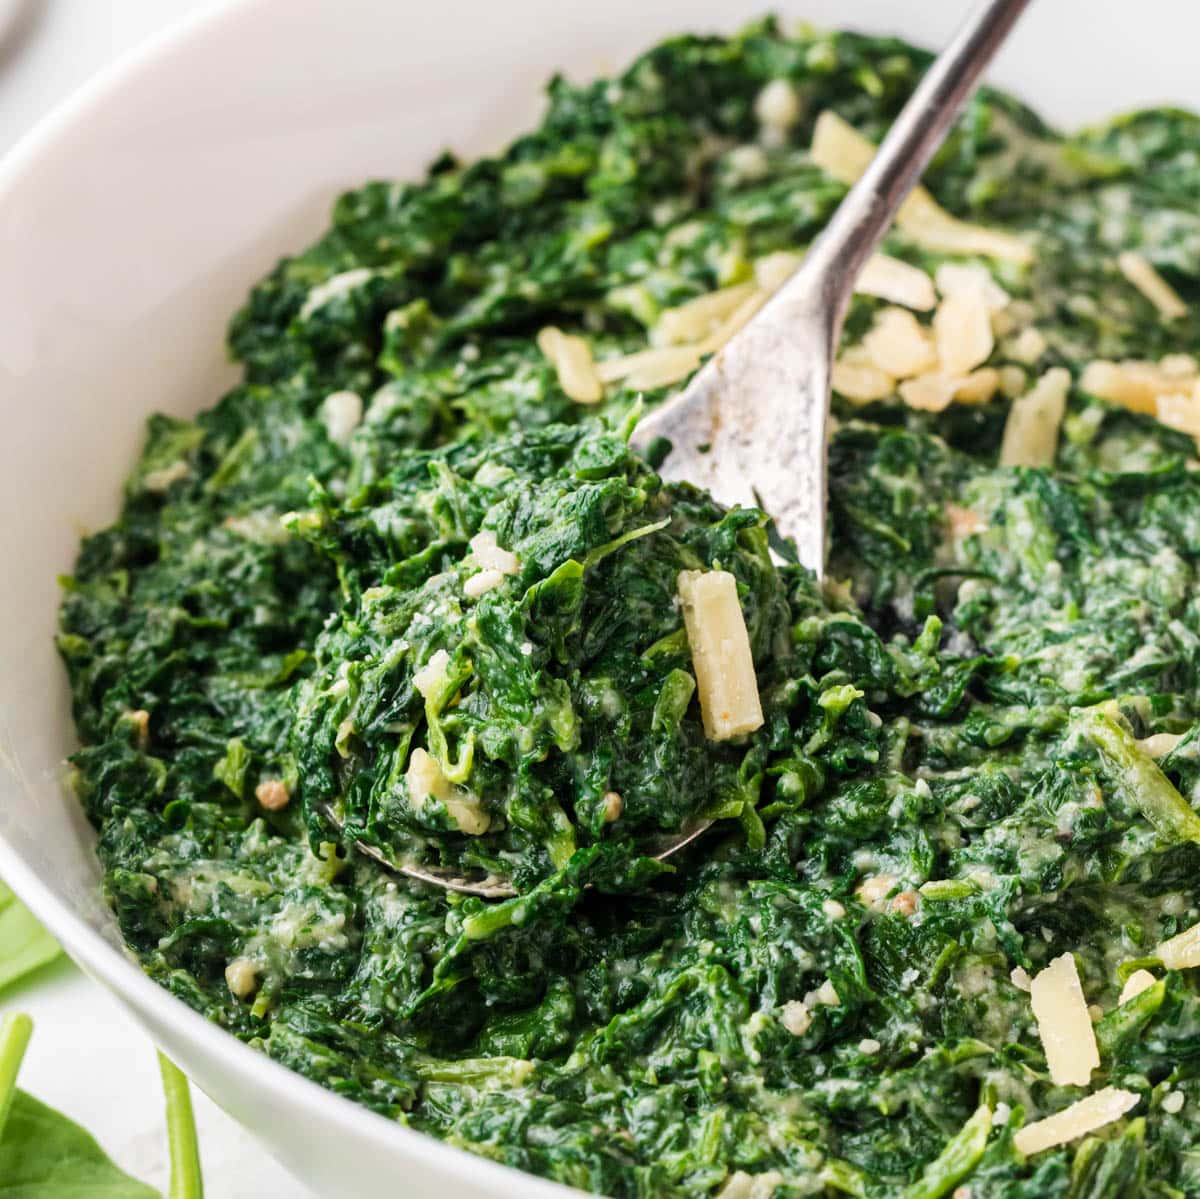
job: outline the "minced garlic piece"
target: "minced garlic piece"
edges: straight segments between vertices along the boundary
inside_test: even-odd
[[[1018,966],[1013,968],[1010,974],[1010,980],[1015,988],[1028,993],[1031,989],[1032,981],[1031,977],[1023,967]]]
[[[466,579],[463,585],[463,592],[467,598],[476,599],[499,586],[504,582],[506,575],[501,571],[494,569],[484,569]]]
[[[623,810],[623,798],[618,792],[610,790],[604,794],[602,801],[602,815],[605,823],[613,823],[620,818]]]
[[[264,780],[258,784],[255,790],[255,795],[258,802],[266,811],[279,811],[286,807],[290,801],[291,796],[287,784],[280,780]]]
[[[141,483],[144,490],[153,494],[161,494],[166,492],[169,488],[174,483],[190,475],[190,468],[187,462],[178,460],[165,467],[149,472],[142,478]]]
[[[1087,1086],[1092,1072],[1100,1066],[1099,1052],[1074,956],[1065,952],[1032,978],[1030,994],[1032,1006],[1052,1081],[1059,1086],[1072,1085]]]
[[[1185,316],[1188,310],[1186,303],[1145,257],[1133,251],[1125,251],[1118,256],[1117,265],[1122,274],[1158,311],[1165,320],[1169,321]]]
[[[1155,984],[1157,980],[1148,970],[1140,969],[1133,972],[1126,981],[1119,995],[1118,1001],[1119,1005],[1125,1004]]]
[[[716,1199],[772,1199],[784,1177],[778,1171],[772,1170],[753,1175],[739,1169],[729,1176]]]
[[[904,379],[936,369],[938,360],[933,341],[928,332],[906,308],[888,307],[877,313],[873,326],[863,338],[862,345],[873,364],[894,378]]]
[[[1183,739],[1183,734],[1156,733],[1137,741],[1137,746],[1151,757],[1156,759],[1164,756],[1174,750]]]
[[[1013,402],[1005,425],[999,459],[1001,466],[1047,467],[1055,461],[1060,428],[1070,385],[1070,374],[1064,368],[1054,368],[1041,376],[1031,391]]]
[[[413,683],[415,689],[426,699],[446,685],[450,654],[444,649],[439,649],[433,654],[425,665],[414,674]]]
[[[236,998],[245,999],[254,993],[258,985],[258,969],[254,962],[245,957],[239,957],[230,961],[225,968],[224,975],[229,990]]]
[[[1033,326],[1029,326],[1020,332],[1007,346],[1008,354],[1013,358],[1027,365],[1032,365],[1046,353],[1047,343],[1043,334]]]
[[[811,1027],[813,1020],[811,1012],[806,1004],[798,1000],[791,1000],[784,1004],[780,1011],[780,1022],[787,1031],[795,1036],[801,1036]]]
[[[974,254],[1023,262],[1031,260],[1030,248],[1014,235],[969,224],[952,216],[942,208],[925,187],[917,186],[899,208],[896,220],[898,226],[925,248],[943,253]],[[876,146],[835,113],[827,109],[816,120],[810,154],[813,162],[839,181],[851,186],[863,174],[875,153]]]
[[[1028,1156],[1077,1139],[1118,1119],[1136,1105],[1139,1098],[1136,1093],[1118,1088],[1107,1087],[1082,1099],[1051,1116],[1023,1127],[1014,1134],[1013,1143],[1020,1152]]]
[[[785,79],[774,79],[767,83],[760,91],[755,101],[754,112],[763,133],[763,140],[769,144],[781,144],[786,138],[787,132],[798,123],[801,115],[801,101],[794,85]]]
[[[950,375],[966,374],[983,364],[992,352],[994,341],[988,310],[981,291],[967,289],[952,294],[943,299],[933,318],[933,330],[941,371]]]
[[[498,545],[495,533],[489,530],[483,530],[470,539],[469,546],[473,558],[477,565],[486,570],[494,570],[504,575],[515,574],[519,568],[519,561],[516,555]]]
[[[362,398],[355,392],[347,390],[330,393],[321,404],[320,416],[329,440],[335,444],[344,447],[348,445],[356,428],[361,423],[364,411]]]
[[[1178,970],[1200,966],[1200,924],[1196,924],[1172,938],[1160,944],[1154,952],[1168,970]]]
[[[887,898],[898,882],[897,877],[888,873],[865,878],[856,890],[856,895],[865,906],[874,907]]]
[[[728,571],[680,571],[677,582],[693,664],[705,733],[709,740],[719,741],[752,731],[763,724],[763,716],[749,637],[737,592],[736,579]]]
[[[935,307],[937,300],[933,282],[925,271],[904,261],[881,254],[874,254],[867,261],[856,280],[854,290],[860,294],[872,296],[917,311],[929,311]]]
[[[833,390],[846,399],[861,404],[888,398],[894,393],[896,385],[893,377],[873,363],[861,346],[849,347],[833,365],[831,379]]]
[[[593,404],[603,400],[603,384],[597,375],[590,347],[583,338],[564,333],[555,326],[546,326],[537,335],[537,346],[554,366],[559,384],[570,399],[582,404]]]

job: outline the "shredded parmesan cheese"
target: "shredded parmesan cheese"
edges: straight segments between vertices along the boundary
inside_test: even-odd
[[[605,383],[624,379],[629,387],[637,389],[651,389],[683,380],[700,366],[701,355],[695,346],[668,346],[634,353],[617,358],[605,360],[596,365],[597,376]]]
[[[709,293],[662,313],[654,327],[654,342],[665,345],[677,345],[697,342],[710,335],[756,291],[755,285],[747,283],[731,286]]]
[[[988,309],[981,290],[966,289],[947,296],[938,307],[933,319],[933,328],[938,358],[943,372],[952,375],[966,374],[983,364],[990,355],[994,346],[994,339]]]
[[[1159,945],[1154,954],[1160,959],[1168,970],[1178,970],[1200,966],[1200,924],[1197,924]]]
[[[1025,1126],[1016,1132],[1013,1143],[1020,1152],[1028,1156],[1077,1139],[1118,1119],[1136,1105],[1139,1097],[1133,1092],[1111,1087],[1107,1087],[1080,1100],[1052,1116]]]
[[[867,261],[856,280],[855,291],[860,294],[872,296],[917,311],[929,311],[936,306],[936,296],[933,281],[925,271],[901,260],[881,254],[874,254]]]
[[[1065,952],[1032,978],[1030,992],[1032,1005],[1051,1078],[1057,1086],[1087,1086],[1093,1070],[1100,1066],[1099,1053],[1074,956]]]
[[[1121,273],[1158,311],[1164,320],[1170,321],[1185,316],[1188,310],[1186,303],[1145,257],[1133,251],[1125,251],[1118,256],[1117,264]]]
[[[1054,368],[1041,376],[1031,391],[1013,402],[1005,425],[999,459],[1001,466],[1047,467],[1055,461],[1058,439],[1070,384],[1070,374],[1064,368]]]
[[[1168,427],[1195,437],[1200,437],[1200,396],[1194,392],[1190,394],[1159,395],[1156,400],[1156,415],[1159,422]]]
[[[947,262],[940,265],[935,272],[934,281],[939,292],[946,298],[968,294],[978,296],[990,314],[1005,308],[1010,302],[1010,296],[994,279],[989,271],[981,265],[969,263],[965,264]]]
[[[1184,389],[1178,375],[1168,373],[1155,363],[1139,360],[1125,360],[1118,362],[1095,360],[1086,365],[1080,379],[1081,389],[1109,402],[1128,408],[1133,411],[1151,414],[1156,414],[1158,396],[1178,394]]]
[[[877,313],[872,329],[863,337],[862,345],[873,365],[894,378],[904,379],[936,369],[938,358],[931,338],[909,310],[897,307],[888,307]]]
[[[719,741],[752,731],[763,724],[763,716],[751,648],[734,576],[726,571],[680,571],[677,582],[693,664],[705,733],[709,740]]]
[[[896,217],[898,226],[925,248],[939,252],[968,255],[973,254],[1022,262],[1031,260],[1031,250],[1019,237],[1000,231],[988,229],[958,220],[943,209],[925,188],[917,186],[902,205]],[[813,162],[842,183],[852,185],[865,171],[877,148],[836,113],[826,110],[816,120],[810,154]]]
[[[833,365],[831,376],[832,387],[835,392],[854,403],[863,404],[888,398],[895,392],[896,384],[892,376],[878,367],[870,358],[861,346],[849,347]]]
[[[1122,1005],[1128,1002],[1155,984],[1156,980],[1153,974],[1146,970],[1140,969],[1132,973],[1126,981],[1119,995],[1118,1004]]]
[[[582,338],[564,333],[555,326],[546,326],[537,334],[537,345],[554,367],[559,384],[568,397],[578,403],[591,404],[600,402],[603,398],[603,385],[596,372],[589,344]]]

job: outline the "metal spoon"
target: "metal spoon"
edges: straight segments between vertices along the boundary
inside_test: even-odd
[[[644,451],[663,438],[672,444],[658,471],[669,480],[685,480],[710,491],[723,505],[759,506],[770,514],[781,536],[794,540],[801,563],[822,578],[826,549],[827,437],[832,363],[855,280],[945,136],[982,73],[1030,0],[987,0],[974,11],[928,71],[888,133],[866,171],[848,193],[798,269],[761,311],[696,374],[685,390],[639,422],[630,444]],[[380,863],[413,879],[450,890],[491,899],[511,897],[517,893],[506,880],[493,876],[471,878],[442,868],[395,859],[377,846],[358,840],[357,848]],[[712,824],[700,820],[646,848],[661,861],[690,844]],[[342,824],[328,807],[325,814],[340,831]]]
[[[695,375],[685,390],[639,422],[631,442],[643,450],[662,437],[673,446],[658,470],[666,479],[687,481],[710,491],[723,505],[759,506],[769,513],[782,537],[794,540],[801,563],[822,578],[826,553],[827,435],[832,363],[855,280],[938,147],[988,64],[1030,0],[987,0],[974,11],[930,68],[889,131],[864,174],[850,190],[796,272],[755,317]]]

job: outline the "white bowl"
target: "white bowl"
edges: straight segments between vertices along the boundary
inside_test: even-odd
[[[61,785],[61,762],[74,744],[64,677],[52,645],[60,573],[70,570],[80,531],[109,522],[150,411],[188,413],[212,403],[233,376],[222,355],[223,326],[253,280],[320,231],[335,193],[370,176],[413,176],[446,145],[468,154],[497,148],[536,117],[540,85],[559,67],[577,78],[612,68],[660,36],[685,29],[730,29],[760,11],[745,0],[621,0],[566,5],[560,0],[441,0],[244,0],[203,15],[125,61],[47,121],[0,165],[0,777],[0,871],[89,974],[112,990],[207,1093],[244,1123],[295,1173],[329,1196],[435,1196],[549,1196],[568,1192],[446,1146],[373,1115],[291,1073],[210,1024],[147,979],[122,953],[115,923],[99,898],[91,833]],[[1139,103],[1200,101],[1190,47],[1200,32],[1200,12],[1171,0],[1105,5],[1101,21],[1091,0],[1035,4],[993,75],[1057,121],[1091,120]],[[787,17],[901,33],[933,45],[945,37],[963,7],[955,0],[925,0],[897,18],[895,0],[788,0],[775,6]]]

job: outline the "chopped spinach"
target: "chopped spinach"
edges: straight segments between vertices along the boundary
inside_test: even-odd
[[[338,1093],[454,1145],[588,1191],[617,1196],[946,1196],[1200,1196],[1200,990],[1190,972],[1169,972],[1124,1004],[1117,999],[1132,964],[1199,919],[1200,478],[1193,439],[1084,392],[1078,380],[1090,359],[1158,359],[1200,344],[1199,125],[1191,114],[1155,109],[1065,138],[1016,101],[987,89],[973,100],[926,176],[931,192],[956,217],[1023,234],[1034,249],[1030,263],[980,261],[1042,334],[1037,368],[1066,367],[1074,380],[1053,468],[998,467],[1008,397],[932,415],[890,400],[854,407],[840,400],[831,457],[831,584],[771,557],[765,516],[663,481],[624,445],[629,421],[672,389],[614,382],[591,408],[572,401],[535,336],[547,324],[586,339],[598,360],[645,349],[664,311],[752,277],[756,258],[808,244],[845,192],[807,153],[817,114],[832,108],[871,139],[882,135],[930,59],[897,39],[781,30],[765,21],[732,38],[680,36],[650,50],[616,80],[551,83],[545,120],[501,155],[465,165],[445,156],[421,183],[373,182],[340,198],[328,233],[256,285],[229,332],[244,381],[192,422],[154,416],[118,522],[86,539],[63,598],[60,639],[81,738],[72,778],[98,834],[108,898],[150,976],[235,1035]],[[1052,1082],[1021,976],[1073,952],[1097,1022],[1101,1064],[1092,1081],[1141,1096],[1129,1119],[1026,1159],[1013,1134],[1082,1094]],[[706,740],[675,585],[681,569],[732,572],[747,625],[765,720],[731,741]],[[353,851],[359,837],[398,854],[512,877],[520,895],[489,903],[406,882]],[[1122,275],[1115,258],[1132,249],[1151,262],[1191,306],[1170,322]],[[647,858],[648,839],[699,814],[717,818],[706,837],[664,865]],[[775,80],[787,80],[797,109],[786,136],[761,137],[755,102]],[[885,251],[931,273],[946,261],[897,229]],[[882,304],[858,295],[846,326],[857,342]],[[1032,370],[999,340],[991,362],[1022,383]],[[502,571],[483,562],[487,544],[509,554]]]

